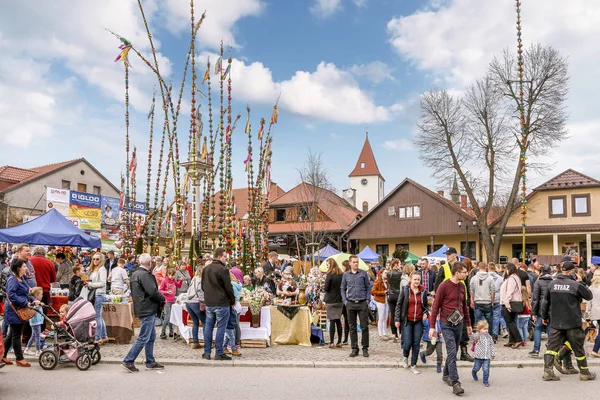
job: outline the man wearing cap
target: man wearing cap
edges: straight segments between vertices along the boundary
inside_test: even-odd
[[[572,262],[568,261],[562,265],[561,272],[550,285],[549,291],[548,302],[542,305],[541,313],[544,325],[552,320],[552,327],[547,344],[547,350],[544,356],[544,372],[542,377],[544,381],[555,381],[560,379],[554,372],[554,362],[562,345],[567,341],[576,357],[577,363],[580,373],[580,380],[584,381],[595,380],[596,374],[589,371],[584,348],[585,333],[582,327],[582,321],[580,303],[584,300],[591,300],[593,296],[591,291],[581,281],[581,277],[572,271],[576,268]]]
[[[534,286],[532,300],[532,312],[531,310],[532,319],[535,323],[534,338],[534,344],[533,349],[529,354],[531,357],[538,358],[541,345],[541,337],[542,331],[546,331],[549,336],[551,328],[550,323],[546,325],[543,324],[542,319],[541,310],[548,301],[550,286],[553,282],[552,267],[546,264],[541,267],[540,271],[540,275]]]
[[[441,283],[453,277],[452,271],[452,267],[458,260],[457,249],[450,246],[446,252],[447,262],[442,265],[437,274],[435,285],[436,292]],[[468,346],[469,339],[466,328],[466,325],[463,324],[463,332],[460,344],[461,352],[460,361],[466,361],[473,362],[474,360],[468,352],[467,346]],[[464,279],[460,281],[465,285],[465,290],[467,298],[467,303],[469,300],[465,281]]]

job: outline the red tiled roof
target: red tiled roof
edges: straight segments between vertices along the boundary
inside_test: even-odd
[[[271,207],[278,207],[305,204],[316,202],[319,207],[332,221],[317,224],[323,224],[323,229],[327,231],[347,230],[361,213],[346,201],[332,191],[324,189],[305,183],[301,183],[276,200],[271,203]],[[271,228],[278,229],[290,229],[297,225],[295,231],[306,230],[306,222],[301,222],[297,223],[292,223],[280,224],[278,223],[270,224],[269,231],[275,233]],[[274,228],[278,225],[290,225],[290,228]],[[285,232],[294,232],[294,230],[288,230]],[[299,228],[303,225],[303,229]]]
[[[560,174],[534,189],[534,191],[555,190],[577,188],[600,187],[600,181],[590,177],[572,169],[568,169]]]
[[[37,167],[26,169],[5,165],[7,166],[0,167],[0,192],[3,192],[14,187],[28,182],[34,180],[68,165],[74,164],[81,161],[84,161],[84,158],[77,159],[59,163],[45,165]]]
[[[378,168],[369,140],[367,136],[361,152],[358,159],[354,170],[350,173],[349,177],[358,176],[363,176],[378,175],[381,179],[385,181]],[[361,167],[364,162],[364,168]]]

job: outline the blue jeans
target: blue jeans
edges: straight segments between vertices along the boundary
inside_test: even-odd
[[[139,336],[127,355],[125,357],[123,361],[124,364],[133,364],[143,348],[144,349],[146,358],[145,362],[146,366],[152,365],[155,361],[153,353],[153,349],[156,336],[154,321],[156,314],[151,314],[151,315],[140,318],[141,323]]]
[[[407,321],[402,324],[403,352],[404,357],[408,357],[411,349],[412,349],[411,360],[410,366],[416,366],[419,354],[420,348],[420,344],[421,338],[423,334],[423,325],[422,321],[413,322],[411,321]]]
[[[96,321],[97,327],[96,325],[95,339],[96,341],[107,338],[107,334],[106,325],[102,317],[102,313],[103,305],[106,299],[105,294],[96,294],[95,298],[94,307],[96,315]]]
[[[483,368],[483,384],[488,384],[489,375],[490,369],[490,359],[483,359],[475,358],[474,361],[474,365],[472,371],[473,376],[475,377],[479,370]]]
[[[493,309],[493,323],[491,331],[491,335],[494,337],[498,337],[500,332],[500,328],[506,328],[507,326],[502,314],[502,307],[499,302],[494,304]]]
[[[229,318],[227,324],[226,334],[224,340],[223,348],[226,349],[230,345],[232,351],[236,349],[235,330],[237,323],[237,315],[236,311],[232,308],[230,308],[230,313]]]
[[[529,335],[529,329],[530,315],[519,315],[517,318],[517,325],[521,338],[522,338],[522,342],[524,342],[528,341]]]
[[[186,303],[186,308],[189,314],[193,321],[192,335],[193,343],[198,344],[199,342],[198,337],[199,323],[202,322],[202,325],[205,326],[206,318],[206,311],[200,311],[200,303]]]
[[[171,303],[167,302],[164,307],[162,323],[161,336],[165,336],[166,334],[166,329],[168,324],[169,330],[169,332],[172,336],[173,332],[173,326],[170,322],[170,316],[173,303]]]
[[[447,352],[446,360],[443,371],[443,376],[448,376],[453,384],[460,383],[458,373],[456,361],[457,361],[457,351],[462,337],[463,325],[462,323],[456,326],[449,323],[440,321],[443,339],[446,346],[446,354]]]
[[[31,337],[30,337],[26,347],[29,349],[34,343],[37,351],[42,349],[42,345],[41,332],[42,325],[33,325],[32,327],[31,325],[32,332]]]
[[[533,351],[538,352],[540,351],[541,345],[541,339],[542,333],[545,329],[548,336],[550,335],[550,331],[551,327],[549,323],[546,327],[542,322],[542,318],[538,316],[535,323],[534,338],[534,342]]]
[[[215,344],[216,356],[223,355],[223,345],[224,337],[230,313],[230,306],[224,306],[218,307],[212,306],[206,306],[206,323],[203,328],[204,332],[204,354],[210,355],[211,353],[213,338],[213,330],[216,323],[217,329]]]
[[[490,332],[494,331],[493,330],[494,323],[493,308],[493,304],[479,304],[475,303],[474,312],[475,320],[475,324],[481,320],[485,320],[488,324]]]

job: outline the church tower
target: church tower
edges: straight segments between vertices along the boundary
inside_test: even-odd
[[[345,191],[345,195],[350,202],[354,199],[354,204],[357,209],[363,212],[367,212],[374,208],[384,197],[384,184],[385,180],[379,170],[371,147],[367,133],[365,142],[354,169],[350,174],[350,189]]]

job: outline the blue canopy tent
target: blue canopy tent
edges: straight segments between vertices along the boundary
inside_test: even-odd
[[[591,261],[592,264],[600,265],[600,256],[592,256]]]
[[[366,262],[378,262],[379,260],[379,254],[375,252],[368,246],[358,254],[357,255],[359,258]]]
[[[341,252],[332,247],[332,246],[328,245],[314,253],[314,259],[319,261],[323,261],[327,258],[340,253]],[[305,256],[305,260],[311,260],[313,259],[313,255],[309,254]]]
[[[424,258],[436,260],[442,260],[440,259],[446,260],[446,253],[449,247],[448,246],[444,244],[441,248],[425,256],[424,257]],[[458,260],[463,260],[465,257],[458,255]]]
[[[14,227],[4,229],[0,229],[0,242],[17,243],[24,243],[36,245],[48,245],[99,248],[102,246],[101,239],[93,237],[85,233],[75,226],[56,210],[52,209],[36,218],[30,221]]]

